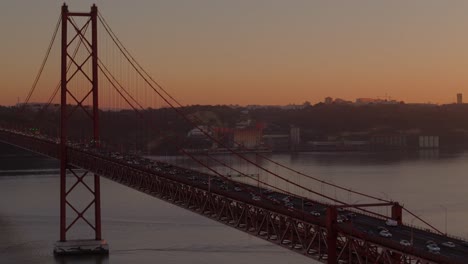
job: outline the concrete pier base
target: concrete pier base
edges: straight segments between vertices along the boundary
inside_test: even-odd
[[[90,255],[92,254],[97,255],[109,255],[109,248],[107,242],[104,240],[70,240],[68,241],[57,241],[54,246],[54,255]]]

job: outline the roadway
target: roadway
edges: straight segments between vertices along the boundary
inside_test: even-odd
[[[93,154],[133,168],[152,171],[157,175],[178,180],[198,188],[240,201],[252,204],[266,209],[293,216],[321,226],[325,226],[326,220],[326,212],[329,205],[299,197],[234,181],[226,177],[221,177],[197,171],[142,157],[95,149],[87,145],[70,143],[69,147],[76,150]],[[401,252],[414,253],[423,252],[436,255],[440,254],[448,258],[455,263],[467,263],[468,257],[468,242],[435,233],[419,228],[413,228],[407,225],[391,226],[385,226],[385,219],[351,210],[345,210],[338,211],[340,220],[336,225],[338,230],[366,240],[374,242]],[[430,252],[427,247],[427,241],[432,241],[440,247],[440,251]],[[386,228],[393,235],[390,237],[384,237],[380,235],[380,228]],[[57,140],[35,135],[34,137],[57,145]],[[412,245],[405,246],[400,244],[402,240],[413,241]],[[3,129],[4,131],[31,137],[31,135]],[[453,242],[454,247],[442,246],[447,242]]]
[[[282,213],[294,214],[299,218],[306,218],[310,221],[324,226],[326,219],[327,204],[322,203],[291,195],[234,181],[228,177],[222,177],[193,170],[150,159],[132,155],[125,155],[114,152],[97,151],[85,146],[75,145],[71,147],[87,151],[93,151],[98,154],[138,168],[150,169],[159,174],[165,174],[169,177],[175,177],[184,182],[189,181],[190,185],[228,197],[258,205],[264,208],[278,210]],[[468,259],[468,242],[434,233],[430,231],[404,225],[394,226],[387,226],[384,219],[350,210],[342,209],[339,213],[337,227],[344,231],[352,230],[354,234],[363,238],[381,242],[389,241],[388,245],[397,246],[400,250],[410,251],[414,250],[425,251],[438,255],[443,255],[464,264]],[[429,251],[427,247],[427,241],[432,241],[439,246],[440,251]],[[393,237],[384,237],[380,235],[380,231],[383,227],[391,233]],[[406,246],[401,244],[403,239],[413,244]],[[443,246],[447,242],[453,242],[454,247]]]

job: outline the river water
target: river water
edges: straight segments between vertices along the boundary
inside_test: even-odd
[[[59,185],[56,161],[45,158],[12,148],[6,145],[0,145],[0,263],[185,263],[223,263],[227,264],[250,263],[314,263],[307,258],[172,205],[105,179],[102,180],[102,202],[103,236],[109,243],[111,253],[108,259],[54,259],[52,253],[53,243],[58,239],[58,209]],[[468,181],[466,174],[468,167],[468,153],[446,153],[435,151],[416,152],[366,153],[324,153],[274,154],[271,158],[313,176],[384,198],[398,200],[418,215],[428,220],[445,233],[446,223],[448,233],[468,238],[468,198],[467,194]],[[266,168],[322,193],[349,202],[366,202],[363,198],[318,183],[282,169],[278,166],[263,162]],[[260,170],[239,162],[236,166],[268,183],[312,198],[316,198],[306,191],[267,176]],[[85,224],[79,224],[70,238],[92,234]],[[73,198],[80,204],[86,204],[85,188],[77,190],[77,196]],[[406,222],[421,225],[412,216],[404,215]],[[378,208],[377,212],[388,214],[387,208]],[[246,177],[240,177],[236,180],[246,181]],[[196,166],[187,161],[186,166]],[[69,182],[73,184],[73,178],[69,177]],[[225,174],[234,174],[226,170]],[[252,156],[259,162],[259,157]]]

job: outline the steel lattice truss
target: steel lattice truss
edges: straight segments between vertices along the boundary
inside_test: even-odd
[[[61,85],[60,158],[60,241],[67,241],[67,233],[75,224],[79,220],[83,221],[94,231],[96,240],[101,240],[101,219],[100,196],[100,184],[98,175],[93,175],[94,180],[92,185],[88,185],[83,179],[89,174],[86,172],[80,175],[70,166],[67,149],[68,131],[72,116],[79,109],[83,111],[89,118],[93,125],[93,143],[99,142],[98,74],[97,59],[98,59],[97,48],[97,8],[95,5],[91,7],[91,12],[87,13],[81,13],[69,12],[67,6],[63,4],[61,16],[62,24],[61,49]],[[92,198],[85,208],[79,209],[69,197],[77,186],[84,186],[89,192],[90,197]],[[69,51],[70,47],[74,42],[78,42],[77,47],[82,44],[86,47],[87,52],[85,58],[81,61],[77,61]],[[79,93],[74,93],[70,87],[71,81],[77,78],[77,74],[85,77],[86,85],[79,85],[86,88],[84,95],[79,95]],[[67,172],[73,174],[76,178],[76,182],[69,188],[67,188],[66,176]],[[92,206],[94,209],[94,223],[86,218],[85,214]],[[67,207],[71,209],[76,214],[71,222],[67,224]],[[92,113],[82,104],[90,97],[92,98]],[[83,17],[87,19],[82,26],[78,26],[73,17]],[[91,36],[87,37],[85,33],[89,25],[91,25]],[[89,61],[92,68],[91,73],[84,70]],[[72,28],[70,41],[68,40],[69,26]],[[70,72],[69,63],[74,66],[74,71]],[[73,105],[68,105],[67,99],[71,99]]]
[[[127,165],[98,155],[68,148],[68,156],[70,164],[90,171],[122,184],[171,203],[214,220],[311,258],[327,263],[351,263],[362,264],[367,263],[390,264],[398,263],[405,264],[450,263],[458,263],[445,256],[431,254],[425,251],[412,248],[404,250],[398,243],[394,244],[390,243],[386,240],[373,237],[364,237],[344,228],[337,228],[337,260],[328,259],[328,247],[327,243],[329,231],[325,222],[311,223],[292,215],[287,214],[279,208],[266,208],[243,201],[210,192],[206,189],[194,187],[180,180],[171,179],[164,174]],[[53,142],[7,132],[0,131],[0,140],[30,150],[49,156],[58,158],[58,146]]]

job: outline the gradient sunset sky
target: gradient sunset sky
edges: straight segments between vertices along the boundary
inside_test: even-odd
[[[138,1],[118,0],[98,1],[67,1],[70,11],[87,11],[94,2],[120,39],[144,67],[184,104],[281,104],[310,102],[317,103],[327,96],[353,100],[358,97],[375,97],[387,95],[408,102],[450,103],[455,101],[457,92],[464,93],[466,102],[468,98],[468,0],[341,0],[152,0]],[[0,54],[0,105],[15,104],[18,97],[23,100],[31,86],[43,57],[64,1],[2,0],[0,4],[0,31],[2,36]],[[60,78],[56,67],[56,81]],[[59,51],[56,44],[55,53]]]

